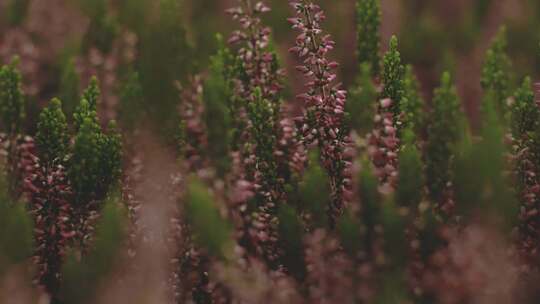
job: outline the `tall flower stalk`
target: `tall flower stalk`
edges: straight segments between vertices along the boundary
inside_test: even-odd
[[[30,211],[34,218],[36,251],[34,256],[34,260],[38,267],[38,281],[54,299],[58,295],[61,279],[60,274],[68,243],[74,235],[72,224],[72,209],[70,203],[72,196],[72,190],[67,177],[65,165],[65,159],[68,152],[69,142],[68,129],[65,116],[62,110],[61,102],[57,99],[53,99],[48,107],[43,110],[40,116],[36,138],[37,156],[34,161],[34,169],[25,182],[27,196],[30,203]]]
[[[238,77],[237,92],[243,98],[249,101],[254,99],[255,88],[260,88],[263,97],[275,102],[279,102],[279,93],[282,87],[280,78],[283,72],[278,68],[276,55],[269,50],[270,38],[271,31],[269,27],[264,27],[259,15],[269,12],[270,8],[261,1],[254,2],[251,0],[239,0],[240,5],[226,11],[241,24],[242,30],[234,31],[229,39],[229,43],[235,45],[240,45],[238,52],[238,60],[240,60],[242,69],[240,77]]]
[[[300,32],[296,39],[296,45],[290,49],[304,63],[296,67],[307,79],[307,92],[300,95],[297,98],[305,103],[305,113],[302,122],[301,129],[304,145],[309,146],[317,144],[321,152],[321,162],[329,174],[332,191],[332,202],[328,209],[330,217],[334,219],[342,212],[344,206],[343,194],[347,189],[348,179],[344,176],[345,169],[348,164],[344,153],[348,142],[348,135],[343,125],[344,112],[346,100],[346,91],[340,88],[339,84],[334,83],[337,77],[334,70],[338,67],[338,63],[327,58],[327,54],[334,48],[335,43],[330,36],[324,33],[320,24],[326,19],[324,13],[319,6],[310,1],[290,1],[290,5],[295,9],[296,16],[288,19],[294,28]]]

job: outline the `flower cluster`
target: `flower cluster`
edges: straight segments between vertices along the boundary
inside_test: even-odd
[[[284,72],[278,68],[276,55],[269,50],[271,28],[262,26],[259,15],[270,11],[269,7],[261,1],[252,2],[252,0],[240,0],[240,6],[233,8],[227,10],[227,13],[240,23],[242,30],[234,31],[229,39],[229,43],[235,45],[240,43],[241,46],[237,54],[240,61],[242,70],[237,85],[238,94],[246,100],[251,101],[255,98],[254,93],[255,88],[260,88],[263,97],[273,102],[279,102],[279,93],[282,88],[280,77]]]
[[[346,98],[347,92],[334,83],[337,77],[333,70],[338,67],[338,63],[328,59],[326,54],[334,48],[335,43],[329,35],[324,35],[320,23],[326,19],[324,13],[319,6],[309,1],[289,1],[296,13],[296,17],[288,18],[293,27],[300,32],[296,39],[296,45],[289,50],[302,60],[303,65],[297,66],[297,70],[302,73],[309,80],[306,84],[308,91],[298,97],[305,105],[305,114],[301,124],[301,129],[304,145],[309,146],[316,143],[320,149],[322,162],[329,174],[331,181],[333,199],[329,209],[329,217],[337,217],[342,211],[344,206],[342,194],[347,191],[347,178],[343,175],[348,163],[344,153],[349,139],[343,124]]]
[[[44,303],[106,303],[148,301],[159,303],[536,303],[540,230],[540,109],[528,78],[514,91],[503,29],[488,52],[482,74],[483,112],[481,129],[468,127],[451,74],[446,71],[425,110],[422,87],[430,84],[430,72],[404,62],[412,40],[402,37],[401,51],[394,35],[383,59],[380,55],[381,2],[377,0],[356,0],[357,62],[359,73],[347,93],[338,82],[338,63],[330,59],[335,43],[323,28],[324,12],[315,0],[289,0],[295,14],[289,20],[297,35],[290,52],[296,57],[304,88],[285,80],[271,32],[261,21],[270,8],[259,0],[238,0],[238,6],[227,11],[241,26],[230,37],[228,47],[217,34],[217,52],[208,60],[193,52],[201,34],[195,27],[191,41],[187,39],[177,0],[116,2],[84,0],[80,7],[88,27],[78,37],[79,46],[45,53],[43,41],[54,41],[44,29],[29,30],[43,1],[1,3],[10,13],[9,34],[21,29],[27,49],[22,58],[32,55],[34,45],[51,58],[39,63],[54,71],[46,85],[30,76],[26,85],[13,62],[0,69],[0,299],[19,303],[19,281],[32,277]],[[5,58],[11,45],[8,35],[0,35],[0,57]],[[286,83],[299,92],[295,101],[290,101]],[[54,93],[65,99],[52,98],[37,116],[38,107]],[[22,61],[23,76],[34,72]],[[119,116],[121,131],[115,125],[109,118]],[[207,1],[203,0],[190,9],[202,9]],[[55,7],[64,0],[46,0]],[[57,33],[55,19],[49,31]],[[35,85],[36,92],[24,92]]]

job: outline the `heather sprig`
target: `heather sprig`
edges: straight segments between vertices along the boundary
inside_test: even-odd
[[[202,80],[200,76],[195,76],[189,79],[189,85],[181,88],[181,102],[178,108],[179,116],[181,120],[180,125],[180,148],[190,170],[196,170],[202,168],[205,161],[205,153],[207,145],[207,139],[205,125],[203,118],[204,111],[202,97],[203,99],[203,91]]]
[[[355,83],[354,87],[350,90],[346,106],[347,120],[351,129],[356,131],[359,136],[363,136],[373,129],[374,124],[373,120],[375,115],[375,111],[377,96],[377,91],[372,79],[372,69],[369,64],[365,63],[360,66],[360,73]]]
[[[26,114],[25,109],[25,98],[22,89],[22,78],[20,73],[17,68],[18,60],[16,57],[10,64],[2,66],[0,69],[0,115],[1,119],[0,126],[7,133],[11,136],[19,134],[22,130]]]
[[[406,218],[402,215],[399,208],[394,202],[390,200],[383,203],[381,209],[381,213],[380,217],[384,240],[385,263],[381,280],[382,287],[377,296],[376,303],[407,303],[408,293],[408,288],[406,279],[407,269],[407,259],[408,243],[406,234],[407,222]]]
[[[101,95],[97,78],[92,77],[88,87],[82,94],[80,102],[75,111],[73,115],[73,123],[77,132],[82,126],[82,125],[87,118],[93,121],[97,124],[98,122],[97,109],[97,105],[99,101]]]
[[[305,277],[306,271],[306,266],[304,260],[304,249],[302,241],[304,236],[304,226],[303,226],[299,215],[296,209],[289,205],[284,204],[279,207],[278,216],[278,227],[280,247],[283,251],[281,261],[285,267],[296,279],[301,280]]]
[[[481,86],[487,94],[494,94],[492,102],[495,102],[497,112],[504,118],[508,111],[507,99],[511,94],[511,61],[507,54],[507,31],[505,25],[499,29],[499,30],[486,54],[485,60],[482,69]]]
[[[380,97],[382,99],[388,98],[392,101],[391,112],[393,112],[396,120],[394,123],[398,125],[398,116],[400,113],[400,105],[405,93],[404,83],[405,69],[401,61],[401,56],[398,50],[398,37],[392,36],[389,43],[389,51],[384,55],[383,62],[382,80],[383,86],[383,90]]]
[[[91,249],[86,256],[79,259],[73,251],[67,258],[66,262],[62,267],[63,283],[61,289],[61,295],[65,303],[90,303],[94,301],[101,283],[105,279],[115,270],[116,261],[119,259],[123,242],[126,236],[125,226],[126,222],[126,216],[118,194],[114,194],[105,202],[100,220],[97,224],[94,241]],[[83,286],[86,288],[79,288]]]
[[[255,88],[260,88],[263,98],[267,99],[274,103],[279,103],[279,93],[282,89],[281,78],[283,72],[279,67],[277,63],[277,57],[270,47],[270,39],[271,29],[262,25],[260,15],[269,12],[270,8],[262,1],[243,0],[239,0],[240,4],[239,6],[227,10],[227,13],[240,23],[242,30],[234,31],[229,39],[229,43],[236,45],[240,45],[237,55],[241,65],[241,74],[236,88],[240,96],[248,101],[253,100],[254,96]]]
[[[251,122],[251,135],[255,144],[254,152],[255,150],[256,163],[255,165],[260,176],[256,176],[256,182],[262,186],[261,192],[263,196],[267,196],[272,201],[280,200],[279,196],[283,193],[283,189],[278,189],[279,185],[276,159],[273,155],[277,140],[275,133],[275,127],[273,124],[274,108],[269,100],[263,98],[261,89],[255,89],[255,98],[248,106],[248,116]]]
[[[424,102],[420,92],[420,85],[414,73],[413,67],[410,65],[405,66],[405,73],[403,82],[404,90],[404,95],[400,105],[400,110],[402,114],[403,129],[410,128],[417,134],[422,134],[424,130],[426,117],[424,109]]]
[[[208,156],[216,169],[218,176],[223,177],[228,170],[230,163],[230,159],[229,152],[232,147],[233,125],[233,121],[238,118],[233,117],[234,113],[232,106],[232,84],[229,75],[230,65],[232,65],[234,60],[230,50],[223,45],[222,38],[218,35],[217,41],[220,46],[218,53],[211,57],[210,62],[209,74],[203,85],[204,120],[206,127],[208,139]]]
[[[537,147],[540,137],[540,127],[538,121],[540,117],[540,111],[535,99],[530,78],[526,77],[523,82],[521,87],[517,89],[514,95],[514,101],[511,106],[511,121],[513,144],[513,155],[517,197],[521,206],[519,217],[522,223],[520,226],[521,234],[520,248],[525,257],[526,256],[533,260],[537,258],[536,254],[538,246],[536,245],[538,241],[537,234],[540,228],[537,224],[538,220],[538,189],[540,186],[540,181],[538,177],[540,170],[538,163],[540,151]]]
[[[375,167],[375,174],[379,179],[381,184],[390,189],[394,188],[398,175],[397,169],[398,165],[398,154],[400,147],[400,140],[398,137],[398,130],[395,123],[396,119],[392,110],[395,102],[388,98],[378,101],[377,110],[374,119],[375,127],[367,137],[367,152]]]
[[[38,268],[38,280],[40,285],[44,287],[51,296],[56,299],[60,287],[61,277],[61,268],[69,242],[75,234],[72,224],[73,217],[72,208],[70,201],[72,197],[72,191],[67,178],[65,168],[58,162],[42,162],[38,159],[33,173],[25,182],[26,193],[30,204],[30,210],[34,220],[34,237],[36,245],[34,260]]]
[[[302,180],[299,185],[299,205],[301,210],[308,214],[310,224],[314,227],[320,228],[324,228],[328,226],[328,213],[330,204],[331,192],[330,179],[327,173],[321,166],[319,160],[319,156],[317,151],[312,151],[309,158],[310,160],[309,165],[305,172]]]
[[[452,180],[450,168],[455,146],[463,136],[465,122],[458,96],[449,73],[446,72],[442,75],[440,87],[434,90],[433,109],[429,116],[430,120],[427,127],[427,135],[428,137],[425,150],[426,170],[426,176],[429,198],[445,213],[449,213],[451,210],[450,198],[451,190],[448,186],[450,181]]]
[[[102,134],[99,126],[93,119],[86,117],[82,122],[80,129],[75,137],[69,167],[69,176],[75,195],[75,205],[84,205],[93,200],[96,195],[95,190],[99,183],[100,159],[100,143],[102,138]]]
[[[540,110],[535,100],[535,96],[532,90],[532,83],[530,77],[526,77],[523,81],[522,85],[518,88],[514,94],[514,101],[511,107],[511,124],[513,137],[517,140],[522,140],[529,136],[530,132],[534,132],[538,123],[538,119],[540,116]]]
[[[80,94],[80,78],[77,72],[76,67],[75,57],[71,57],[62,64],[61,77],[59,87],[60,85],[60,98],[63,102],[63,109],[67,117],[72,117],[78,103]]]
[[[363,247],[368,257],[373,257],[376,255],[377,231],[377,226],[380,221],[381,211],[381,206],[383,201],[383,197],[379,191],[379,183],[376,177],[373,173],[373,168],[369,161],[365,160],[362,163],[362,168],[358,174],[356,183],[359,200],[361,205],[360,210],[360,215],[361,231],[363,231]]]
[[[456,155],[454,170],[453,183],[455,190],[456,209],[460,215],[464,216],[464,220],[471,220],[476,216],[480,216],[484,220],[497,224],[504,232],[509,233],[513,229],[520,210],[515,199],[515,193],[509,188],[511,184],[508,173],[506,156],[508,152],[504,140],[505,126],[496,109],[496,104],[492,102],[485,106],[486,124],[481,131],[482,141],[471,145],[470,139],[466,139],[461,145],[460,153]]]
[[[64,162],[69,150],[69,143],[70,139],[66,117],[62,109],[62,102],[56,98],[50,101],[50,105],[41,112],[37,128],[38,130],[35,139],[40,161],[46,167],[54,163],[61,164]]]
[[[344,126],[344,115],[347,91],[342,90],[339,84],[334,83],[337,77],[334,71],[338,66],[337,62],[331,61],[327,58],[327,53],[334,48],[335,43],[329,35],[324,34],[321,25],[325,18],[324,13],[319,6],[310,1],[294,1],[289,1],[296,13],[296,17],[288,19],[292,26],[300,32],[296,39],[296,45],[289,50],[298,56],[304,63],[296,68],[307,78],[306,86],[307,92],[297,97],[305,103],[305,114],[301,131],[304,137],[303,142],[306,146],[317,143],[321,153],[321,161],[329,176],[332,192],[332,202],[330,208],[330,214],[333,219],[343,211],[343,193],[346,189],[346,178],[343,173],[345,168],[349,162],[345,159],[344,152],[347,145],[348,135]]]
[[[222,217],[216,204],[217,203],[210,191],[203,183],[195,179],[191,179],[188,184],[185,209],[188,215],[187,218],[193,230],[195,242],[207,251],[211,256],[226,259],[231,257],[233,245],[232,240],[232,228],[230,223]]]
[[[380,36],[381,10],[379,0],[357,0],[356,5],[357,38],[357,53],[359,65],[368,64],[371,66],[370,76],[378,76],[380,72]]]
[[[0,163],[0,222],[2,226],[0,230],[0,278],[10,265],[15,265],[23,262],[31,256],[33,248],[33,241],[32,237],[33,227],[31,219],[22,204],[14,204],[9,197],[7,176],[2,163]]]
[[[141,109],[144,105],[144,96],[142,86],[141,86],[139,73],[135,71],[129,71],[121,87],[119,97],[118,121],[122,129],[127,132],[135,132],[138,124],[144,116],[143,115]]]
[[[193,48],[188,41],[182,15],[184,11],[181,6],[181,1],[175,0],[163,0],[156,3],[156,15],[149,24],[141,29],[139,47],[139,52],[137,68],[140,76],[140,83],[143,89],[145,103],[144,108],[152,122],[157,124],[163,132],[162,134],[175,138],[178,124],[178,117],[176,109],[178,102],[178,91],[175,85],[177,81],[184,83],[193,71],[195,63],[192,59],[194,52]]]
[[[415,143],[416,138],[413,131],[409,129],[404,131],[403,136],[402,148],[399,154],[399,165],[398,169],[399,175],[399,181],[396,190],[395,199],[398,206],[408,208],[410,212],[415,213],[419,205],[423,198],[423,191],[425,183],[424,174],[424,169],[420,152]]]
[[[101,91],[99,87],[99,82],[97,78],[98,77],[93,76],[90,80],[88,86],[85,90],[82,95],[82,99],[88,101],[91,110],[96,111],[97,111],[97,107],[100,100],[101,95]]]

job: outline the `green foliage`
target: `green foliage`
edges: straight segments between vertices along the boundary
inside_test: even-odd
[[[327,213],[331,191],[329,177],[326,172],[321,166],[319,162],[319,151],[312,151],[309,156],[309,165],[300,184],[299,188],[301,209],[306,211],[310,215],[312,224],[316,227],[323,228],[328,226],[328,217]]]
[[[144,29],[148,22],[148,13],[151,9],[152,0],[130,0],[128,1],[122,1],[119,3],[118,14],[118,19],[120,24],[124,25],[128,28],[132,30],[139,35],[143,32],[143,28]]]
[[[399,115],[400,111],[399,107],[403,96],[404,96],[404,83],[405,69],[401,61],[401,57],[398,48],[398,41],[396,36],[392,36],[390,40],[388,52],[385,55],[383,59],[383,75],[382,73],[383,90],[381,98],[389,98],[394,102],[392,109],[395,115]]]
[[[425,151],[427,187],[429,191],[429,196],[434,203],[441,203],[445,196],[445,190],[448,182],[451,180],[450,167],[455,144],[459,141],[464,131],[465,119],[461,111],[461,106],[454,86],[449,73],[445,72],[442,77],[440,87],[434,90],[433,107],[427,128],[428,138]]]
[[[14,204],[10,201],[7,188],[8,186],[4,169],[0,163],[0,277],[10,264],[18,264],[23,262],[30,257],[33,252],[33,227],[31,219],[25,209],[23,204],[19,203]]]
[[[74,121],[77,132],[74,142],[73,152],[68,173],[77,197],[77,202],[83,204],[88,202],[93,199],[101,199],[106,195],[110,187],[116,182],[120,175],[122,150],[120,134],[117,131],[115,122],[110,122],[108,135],[103,133],[98,123],[96,109],[100,94],[98,83],[96,78],[92,78],[89,87],[83,94],[81,102],[74,115]]]
[[[405,270],[406,266],[408,243],[405,233],[407,226],[407,221],[404,216],[400,214],[400,209],[391,199],[381,204],[381,212],[380,219],[384,232],[384,248],[385,254],[388,258],[388,267]]]
[[[108,0],[77,0],[79,1],[83,11],[90,18],[90,24],[83,40],[83,50],[87,51],[92,47],[96,47],[101,51],[105,53],[111,51],[113,42],[119,31],[117,22],[112,14],[109,14]]]
[[[379,192],[378,187],[379,183],[377,178],[373,175],[373,169],[370,161],[366,159],[362,161],[362,168],[357,179],[358,185],[358,190],[360,201],[362,208],[360,221],[362,225],[362,231],[364,231],[364,247],[368,255],[373,254],[373,248],[376,237],[376,226],[380,220],[380,209],[382,202],[382,198]]]
[[[284,252],[282,259],[285,267],[298,279],[300,280],[304,277],[306,272],[304,259],[303,236],[304,232],[303,227],[296,210],[292,207],[288,205],[281,205],[278,212],[279,225],[278,228],[279,236]]]
[[[346,105],[346,111],[350,127],[356,131],[361,137],[372,130],[374,124],[373,122],[375,114],[375,107],[377,99],[377,92],[371,76],[371,68],[369,64],[365,63],[360,66],[360,73],[355,85],[350,91]]]
[[[100,178],[100,159],[101,149],[100,145],[102,138],[102,134],[99,126],[93,118],[85,117],[74,141],[73,154],[70,163],[68,174],[70,180],[75,194],[75,203],[78,205],[87,203],[95,197],[97,188]]]
[[[100,178],[97,193],[100,193],[105,196],[110,190],[116,186],[121,176],[122,160],[122,139],[115,121],[110,121],[108,127],[107,134],[102,134],[99,143],[100,154],[99,155],[100,159],[99,174]]]
[[[402,149],[399,154],[399,183],[396,190],[396,203],[402,207],[408,207],[411,212],[415,212],[423,197],[423,190],[425,183],[423,175],[423,166],[420,152],[418,150],[415,144],[415,136],[413,131],[409,129],[404,131]]]
[[[35,140],[39,155],[41,161],[48,166],[54,162],[57,161],[63,162],[68,152],[70,140],[66,118],[62,110],[62,104],[60,100],[55,98],[50,103],[48,107],[43,109],[39,117],[38,128]]]
[[[19,61],[16,57],[10,64],[2,66],[0,70],[0,127],[9,134],[18,134],[21,130],[23,126],[25,115],[25,98],[23,94],[21,81],[21,75],[17,68],[18,62]]]
[[[205,112],[204,119],[208,133],[208,154],[211,160],[213,161],[219,176],[224,176],[230,166],[229,151],[232,133],[232,119],[229,105],[232,101],[232,94],[231,89],[232,85],[227,77],[228,67],[233,61],[233,57],[229,50],[223,44],[221,36],[218,36],[218,41],[221,46],[217,54],[211,57],[209,75],[204,84],[204,92],[203,99]]]
[[[100,97],[100,92],[99,85],[98,81],[96,77],[92,77],[89,84],[88,88],[84,91],[81,97],[81,100],[75,111],[73,115],[73,120],[76,132],[78,131],[83,123],[87,118],[93,121],[97,124],[98,123],[97,112],[97,105],[99,101]]]
[[[115,263],[118,260],[126,234],[125,228],[126,222],[126,215],[121,205],[118,193],[109,198],[105,204],[96,230],[95,241],[90,252],[79,260],[74,253],[69,255],[63,269],[63,283],[61,293],[65,304],[78,303],[93,303],[99,286],[114,271]]]
[[[134,131],[135,129],[141,121],[143,113],[141,108],[144,106],[144,97],[139,75],[138,72],[130,71],[120,90],[120,98],[119,111],[118,115],[120,124],[123,130],[128,131]]]
[[[255,145],[256,165],[259,171],[262,172],[264,181],[268,185],[273,185],[277,183],[277,166],[274,154],[275,146],[277,141],[274,122],[274,108],[271,102],[267,99],[263,99],[261,90],[257,87],[254,92],[254,100],[247,105],[248,116],[251,122],[250,132]]]
[[[488,49],[482,70],[481,85],[486,92],[492,91],[494,95],[492,102],[495,102],[496,106],[495,108],[501,117],[505,117],[507,110],[506,99],[510,96],[511,62],[506,52],[507,46],[506,27],[502,26],[492,43],[491,47]]]
[[[87,100],[92,111],[97,111],[97,106],[99,102],[101,94],[101,92],[99,86],[99,82],[97,78],[98,77],[93,76],[90,80],[89,84],[86,90],[83,92],[82,97],[83,100]]]
[[[362,236],[361,229],[362,225],[359,219],[351,212],[347,211],[338,221],[337,228],[338,234],[340,238],[341,243],[348,255],[352,257],[356,257],[359,251],[363,248],[361,240]]]
[[[424,102],[420,94],[420,85],[414,74],[413,68],[411,65],[407,65],[405,69],[405,74],[403,83],[404,87],[404,95],[400,105],[400,109],[403,115],[403,129],[410,128],[417,134],[421,134],[425,123],[425,113],[423,108]]]
[[[67,117],[72,117],[79,100],[80,88],[80,80],[76,70],[75,63],[75,58],[71,56],[62,66],[62,72],[60,82],[60,98],[63,102],[63,109]]]
[[[30,2],[30,0],[8,0],[8,6],[6,10],[7,18],[11,26],[18,26],[22,24],[25,20]]]
[[[516,90],[514,97],[515,99],[511,109],[511,125],[514,138],[520,139],[532,132],[536,130],[540,116],[540,111],[535,101],[534,93],[532,90],[532,86],[530,77],[526,77],[523,82],[522,86]]]
[[[194,63],[191,59],[194,52],[192,48],[187,42],[185,30],[182,25],[181,0],[160,0],[159,5],[159,12],[154,20],[149,24],[141,35],[139,60],[137,64],[141,83],[146,103],[145,108],[154,122],[165,135],[171,135],[176,133],[178,122],[178,115],[176,109],[179,93],[174,83],[186,81],[188,76],[193,70]]]
[[[495,109],[495,104],[491,103],[486,106],[487,123],[481,131],[482,139],[479,143],[472,144],[470,140],[466,140],[462,143],[454,165],[455,176],[453,182],[455,189],[455,199],[458,213],[468,219],[477,214],[488,220],[494,220],[509,232],[515,223],[519,209],[512,192],[509,188],[510,182],[507,176],[503,173],[506,169],[506,160],[507,148],[503,141],[505,128]]]
[[[186,203],[187,221],[191,224],[194,234],[194,239],[199,245],[207,250],[209,254],[213,256],[228,259],[232,244],[232,228],[229,222],[222,218],[219,211],[214,198],[205,185],[197,180],[193,179],[189,181],[187,189]]]
[[[357,50],[358,62],[361,64],[367,63],[371,65],[371,76],[375,76],[379,75],[380,69],[380,61],[381,59],[379,54],[380,44],[380,34],[379,30],[381,21],[381,10],[379,0],[358,0],[356,3],[357,41],[358,45]]]

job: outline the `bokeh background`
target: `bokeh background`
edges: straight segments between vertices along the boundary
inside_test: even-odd
[[[170,84],[177,80],[181,83],[196,73],[204,73],[210,56],[217,48],[215,33],[221,33],[225,38],[237,25],[223,11],[234,4],[234,0],[0,0],[0,61],[6,63],[15,55],[21,56],[21,65],[32,116],[42,104],[53,96],[74,99],[81,87],[85,87],[91,75],[95,74],[100,78],[105,97],[99,115],[108,119],[117,117],[121,101],[121,85],[131,70],[139,72],[145,91],[145,98],[140,108],[164,122],[177,100],[177,90]],[[443,70],[453,71],[467,114],[475,122],[481,93],[479,79],[484,53],[501,24],[508,27],[509,51],[514,66],[516,82],[527,74],[537,80],[540,72],[540,0],[382,0],[382,52],[386,48],[389,37],[393,34],[398,35],[403,62],[412,64],[422,85],[422,89],[427,101]],[[343,83],[348,86],[355,80],[357,69],[355,54],[355,0],[320,1],[328,15],[326,27],[338,42],[334,55],[341,64],[340,72]],[[287,0],[268,1],[273,10],[264,20],[273,29],[275,42],[285,66],[290,69],[288,83],[293,93],[298,82],[292,69],[295,61],[286,53],[294,38],[286,20],[291,13]],[[80,83],[74,83],[69,73],[77,75]]]

